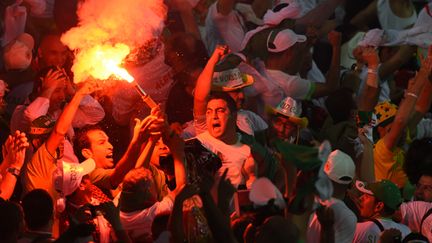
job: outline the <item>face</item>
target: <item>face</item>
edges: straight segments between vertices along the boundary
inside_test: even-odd
[[[236,104],[237,109],[241,109],[245,101],[245,97],[244,93],[242,89],[238,90],[229,92],[227,93],[232,97]]]
[[[416,185],[415,193],[414,194],[415,200],[421,201],[432,202],[432,176],[422,175]]]
[[[304,58],[307,54],[309,52],[306,42],[301,42],[295,44],[291,47],[285,52],[285,61],[287,65],[287,69],[291,70],[293,72],[299,72],[301,69],[304,63]]]
[[[371,218],[377,213],[376,209],[377,207],[377,203],[378,203],[375,197],[371,195],[363,193],[360,197],[359,213],[360,212],[360,217],[367,219]]]
[[[90,142],[90,147],[89,156],[95,160],[97,167],[108,169],[114,167],[113,154],[113,145],[109,142],[109,138],[106,133],[101,130],[92,130],[87,133],[88,138]]]
[[[59,38],[60,37],[52,36],[48,36],[47,38],[42,41],[41,46],[39,50],[39,54],[43,62],[46,66],[54,66],[63,67],[67,59],[68,55],[68,50],[66,46],[62,44]]]
[[[210,134],[214,137],[220,139],[224,136],[227,131],[235,130],[235,121],[231,114],[229,109],[225,100],[219,99],[214,99],[209,101],[207,105],[206,118],[206,122],[207,128]]]
[[[162,139],[159,139],[157,143],[156,144],[151,157],[151,163],[157,166],[161,166],[159,164],[159,157],[162,156],[166,156],[171,153],[170,152],[169,148],[163,143]]]
[[[295,137],[296,137],[297,133],[298,126],[294,123],[290,121],[288,117],[280,116],[276,116],[272,121],[272,128],[278,138],[285,140],[289,140]]]

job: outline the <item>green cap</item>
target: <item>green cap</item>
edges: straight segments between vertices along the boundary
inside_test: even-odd
[[[381,180],[383,181],[372,183],[367,183],[360,181],[356,181],[356,186],[358,190],[362,192],[373,196],[384,203],[384,205],[392,209],[397,210],[403,200],[402,199],[401,193],[398,187],[392,182],[388,180]]]

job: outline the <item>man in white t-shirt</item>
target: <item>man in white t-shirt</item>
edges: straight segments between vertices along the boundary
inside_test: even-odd
[[[398,230],[402,233],[402,239],[412,231],[407,226],[393,221],[392,218],[395,212],[399,207],[402,202],[401,194],[399,188],[392,182],[388,180],[381,180],[383,181],[372,183],[366,183],[359,181],[356,182],[356,188],[363,193],[360,199],[359,208],[360,216],[367,221],[357,224],[353,242],[378,242],[380,237],[381,232],[387,229],[394,228]]]
[[[266,67],[265,74],[269,81],[269,88],[273,94],[271,98],[265,101],[269,105],[275,106],[286,96],[301,100],[306,100],[327,95],[335,89],[338,85],[339,75],[331,75],[332,77],[327,79],[325,83],[316,83],[306,79],[302,79],[298,74],[302,67],[304,62],[303,58],[309,50],[306,40],[306,36],[297,34],[288,28],[282,30],[275,30],[271,31],[267,39],[267,48],[269,52],[267,60],[265,62]]]
[[[357,218],[353,212],[348,208],[342,200],[344,199],[347,190],[355,175],[355,165],[352,159],[346,154],[339,150],[334,150],[329,156],[324,167],[324,171],[332,182],[334,191],[331,199],[326,204],[326,206],[332,208],[334,213],[334,222],[335,242],[342,243],[352,243],[357,222]],[[307,242],[319,242],[320,240],[321,225],[319,221],[316,213],[314,213],[311,218],[308,226],[307,235]]]

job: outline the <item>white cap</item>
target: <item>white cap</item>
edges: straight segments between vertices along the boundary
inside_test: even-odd
[[[367,31],[363,38],[358,44],[360,46],[369,46],[378,47],[384,45],[386,41],[386,34],[384,30],[378,29],[377,28]]]
[[[254,181],[251,187],[249,195],[249,199],[252,203],[253,201],[254,206],[263,206],[267,205],[268,201],[274,198],[275,202],[273,203],[281,209],[285,208],[286,204],[284,199],[281,193],[276,187],[268,178],[264,177],[260,177]]]
[[[329,156],[324,166],[324,171],[331,180],[340,184],[347,184],[351,183],[355,176],[355,165],[353,161],[350,156],[343,152],[339,150],[334,150]]]
[[[281,4],[288,4],[287,6],[281,9],[277,12],[273,12],[275,11],[268,9],[263,18],[264,23],[268,25],[277,25],[281,23],[284,19],[295,19],[299,18],[302,12],[302,8],[301,7],[297,2],[287,3],[283,2],[285,3],[279,3],[277,6]]]
[[[61,162],[62,166],[59,166],[53,174],[54,185],[56,190],[61,193],[65,196],[72,194],[79,186],[81,182],[83,176],[88,174],[94,170],[96,166],[93,159],[90,158],[81,163],[75,163]]]
[[[267,39],[267,48],[269,52],[273,52],[276,53],[281,52],[286,50],[295,44],[299,42],[305,42],[307,39],[307,37],[303,35],[298,35],[290,29],[285,29],[281,31],[275,30],[271,31]]]

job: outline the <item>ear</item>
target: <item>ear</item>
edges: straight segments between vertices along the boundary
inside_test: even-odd
[[[79,190],[84,191],[86,188],[85,184],[81,181],[78,188]]]
[[[93,155],[92,151],[90,149],[86,148],[84,149],[82,149],[81,152],[82,156],[87,159],[92,157]]]
[[[375,212],[377,213],[381,213],[383,211],[384,207],[384,203],[382,202],[377,202],[375,206]]]

